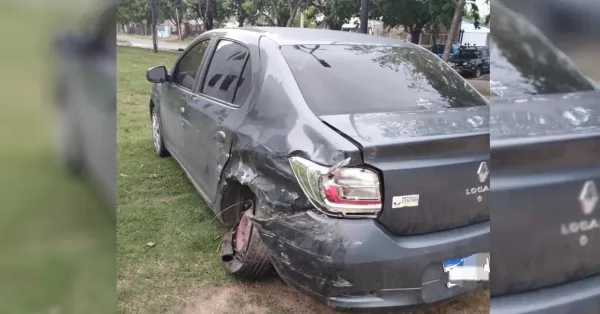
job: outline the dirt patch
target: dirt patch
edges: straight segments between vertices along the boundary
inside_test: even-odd
[[[129,280],[121,279],[117,279],[117,291],[119,291],[123,289],[125,289],[129,287],[130,282]]]
[[[267,314],[274,313],[297,314],[313,313],[318,314],[335,314],[333,310],[302,294],[291,287],[280,281],[273,282],[249,283],[244,283],[226,287],[214,288],[206,288],[202,289],[202,295],[192,300],[181,313],[184,314],[205,314],[220,313],[227,314],[231,313],[256,314]]]
[[[304,314],[308,313],[323,314],[333,314],[337,313],[330,308],[303,294],[279,280],[274,282],[256,283],[242,283],[226,287],[203,287],[201,295],[187,300],[188,302],[184,309],[178,313],[185,314],[210,314],[214,313],[233,314]],[[412,314],[478,314],[489,313],[489,289],[481,288],[453,301],[433,308],[408,312]]]
[[[116,41],[117,45],[124,46],[132,47],[130,46],[132,46],[131,42],[123,40],[118,40]]]

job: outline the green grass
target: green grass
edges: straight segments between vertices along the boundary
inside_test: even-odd
[[[478,89],[478,90],[482,95],[490,97],[488,96],[492,95],[490,94],[490,90],[488,89]]]
[[[145,70],[154,65],[172,65],[178,54],[166,52],[156,54],[148,50],[119,47],[117,57],[117,161],[118,218],[117,241],[118,291],[120,309],[128,313],[152,313],[167,312],[182,301],[172,296],[184,296],[190,293],[191,288],[203,285],[221,285],[234,280],[221,267],[217,251],[222,233],[219,222],[208,208],[172,158],[161,159],[154,154],[151,138],[148,106],[151,84],[145,80]],[[150,241],[157,244],[153,247],[144,245]]]
[[[66,175],[59,166],[55,152],[55,118],[50,71],[53,63],[47,40],[51,38],[57,17],[48,9],[16,2],[0,4],[1,37],[7,42],[0,51],[0,65],[5,73],[0,89],[4,105],[0,126],[0,140],[2,144],[0,151],[0,198],[2,202],[0,209],[0,245],[2,252],[0,259],[0,313],[115,313],[115,226],[92,188]],[[63,6],[65,16],[74,13]],[[29,22],[22,23],[22,16],[28,16]],[[18,32],[14,32],[14,25],[19,25]]]

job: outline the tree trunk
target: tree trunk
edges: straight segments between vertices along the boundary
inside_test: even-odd
[[[209,31],[213,29],[213,11],[212,0],[206,0],[206,9],[204,22],[205,26],[205,31]]]
[[[293,27],[294,20],[297,13],[297,11],[299,7],[299,3],[297,4],[292,2],[292,0],[288,0],[289,16],[285,26],[288,27]]]
[[[360,32],[364,34],[367,34],[368,30],[368,22],[369,4],[370,0],[362,0],[361,2],[360,17]]]
[[[297,8],[292,11],[291,10],[290,16],[287,21],[286,23],[286,27],[293,27],[294,25],[293,26],[296,14],[297,16]]]
[[[446,40],[444,51],[442,57],[442,59],[447,63],[451,49],[452,44],[460,26],[462,18],[463,11],[467,0],[454,0],[455,10],[451,26],[449,30],[448,36]]]
[[[420,27],[416,26],[410,33],[411,37],[411,43],[418,45],[419,45],[421,32],[422,32],[422,27]]]
[[[158,51],[157,36],[157,17],[156,0],[151,0],[151,20],[152,28],[151,26],[152,32],[153,48],[155,53],[159,52]]]
[[[237,7],[239,11],[238,20],[238,27],[243,27],[248,14],[247,13],[243,7],[243,4],[240,2],[238,2]]]
[[[281,27],[286,27],[289,17],[289,12],[281,11],[280,12],[276,12],[276,26]]]
[[[198,19],[201,19],[203,23],[202,24],[202,28],[204,32],[205,30],[205,16],[203,15],[202,8],[202,2],[203,4],[204,0],[198,0],[197,2],[198,8],[198,12],[197,10],[198,16],[197,20]]]
[[[327,23],[326,24],[328,28],[328,29],[333,30],[341,30],[343,25],[344,24],[339,22],[341,21],[337,20],[329,20],[325,22]]]
[[[181,28],[182,20],[179,15],[178,8],[176,8],[176,11],[177,27],[179,41],[183,41],[182,34],[183,36]]]

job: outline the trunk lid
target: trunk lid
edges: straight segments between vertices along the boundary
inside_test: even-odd
[[[600,273],[600,206],[596,205],[600,184],[600,109],[598,92],[502,100],[494,100],[490,121],[492,138],[491,145],[491,166],[494,170],[492,184],[493,200],[490,206],[491,218],[491,243],[495,262],[491,264],[491,296],[498,296],[529,291],[577,280]]]
[[[394,234],[405,235],[420,234],[450,229],[488,220],[489,180],[487,162],[489,158],[489,106],[431,111],[410,111],[367,114],[345,114],[321,116],[322,121],[352,141],[361,148],[364,163],[379,170],[382,177],[383,209],[378,221]],[[418,195],[418,202],[412,197],[406,196]]]

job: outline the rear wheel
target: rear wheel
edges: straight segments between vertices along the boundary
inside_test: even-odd
[[[234,228],[223,237],[221,244],[221,259],[222,263],[228,272],[236,276],[251,280],[256,280],[262,278],[270,271],[272,267],[268,251],[262,241],[258,232],[254,227],[249,216],[255,214],[255,203],[249,199],[246,203],[240,217],[239,221]]]
[[[166,148],[164,144],[164,140],[162,134],[162,127],[159,112],[156,106],[152,108],[152,119],[151,117],[152,125],[152,134],[155,152],[159,157],[166,157],[170,155]]]

